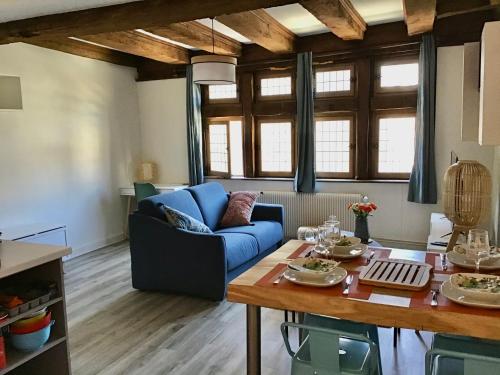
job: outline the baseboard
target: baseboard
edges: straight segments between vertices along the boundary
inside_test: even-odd
[[[391,239],[378,238],[374,238],[374,239],[385,247],[396,248],[406,249],[419,250],[426,251],[427,247],[427,244],[422,242],[406,241],[397,240]]]
[[[68,256],[63,258],[64,261],[86,254],[90,252],[95,251],[107,246],[123,241],[125,237],[124,233],[121,233],[114,235],[100,241],[95,242],[87,244],[83,246],[80,246],[76,248],[72,248],[72,254]]]

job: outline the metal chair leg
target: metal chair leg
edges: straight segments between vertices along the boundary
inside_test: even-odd
[[[288,323],[288,310],[284,310],[284,321]],[[285,329],[286,336],[288,337],[288,325]]]

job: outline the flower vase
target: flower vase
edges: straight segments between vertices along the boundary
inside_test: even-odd
[[[367,216],[356,216],[355,223],[355,229],[354,236],[361,239],[362,244],[368,244],[370,236],[368,228],[368,225]]]

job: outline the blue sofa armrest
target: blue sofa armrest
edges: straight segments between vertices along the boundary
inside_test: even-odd
[[[132,213],[129,218],[130,228],[130,244],[133,288],[143,290],[153,290],[187,294],[217,300],[222,300],[226,294],[227,272],[226,249],[224,237],[220,235],[197,233],[172,228],[160,219],[138,213]]]
[[[256,203],[253,210],[251,220],[254,221],[276,221],[280,223],[283,228],[284,225],[284,210],[283,206],[278,204],[274,204]]]

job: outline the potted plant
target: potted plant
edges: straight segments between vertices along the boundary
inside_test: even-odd
[[[361,239],[361,243],[368,244],[370,236],[369,232],[368,227],[367,217],[372,215],[370,214],[377,209],[377,205],[372,202],[360,202],[358,203],[353,203],[349,204],[348,209],[352,210],[355,215],[356,219],[355,224],[355,229],[354,236]]]

